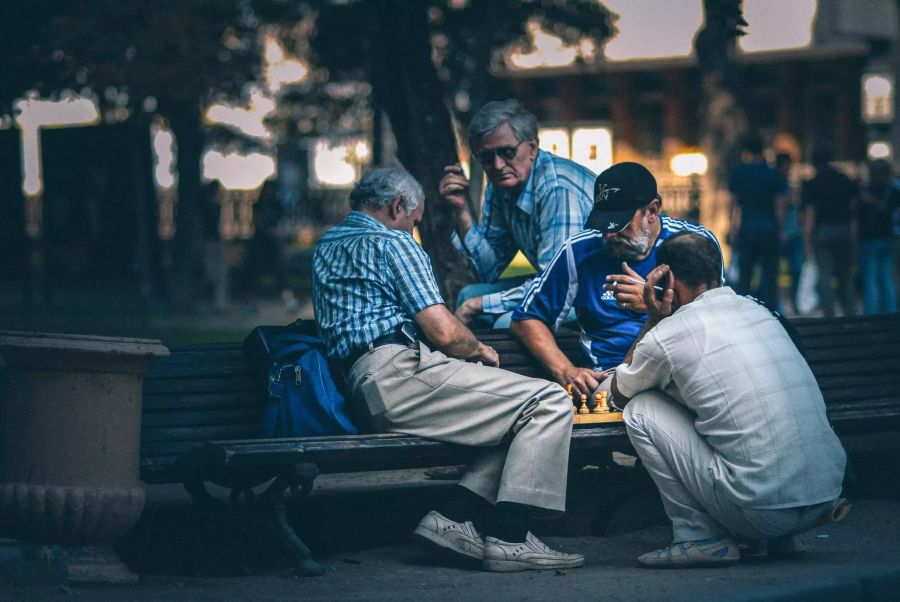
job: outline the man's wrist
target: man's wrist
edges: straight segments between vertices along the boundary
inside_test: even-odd
[[[464,236],[466,232],[470,229],[474,222],[468,207],[461,207],[463,208],[453,207],[453,213],[454,219],[457,225],[457,229],[460,230],[460,235]]]
[[[566,379],[566,376],[570,369],[575,366],[570,362],[565,363],[558,363],[551,366],[547,366],[548,370],[555,379],[560,382]]]

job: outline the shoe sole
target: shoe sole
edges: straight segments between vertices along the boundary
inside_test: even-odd
[[[483,570],[494,572],[516,572],[526,570],[555,570],[577,568],[584,566],[585,562],[583,559],[562,562],[562,561],[537,561],[511,560],[499,560],[485,559],[482,566]]]
[[[468,563],[476,562],[480,563],[484,556],[468,550],[457,548],[451,545],[444,539],[429,530],[418,527],[413,532],[413,539],[433,551],[443,555],[450,560],[464,561]]]
[[[731,559],[727,560],[701,561],[694,562],[651,564],[639,562],[641,568],[656,569],[679,569],[702,568],[719,568],[733,566],[737,564],[740,559]]]

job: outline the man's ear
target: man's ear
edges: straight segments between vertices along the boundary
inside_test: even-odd
[[[403,197],[399,195],[394,198],[388,203],[389,217],[393,220],[397,219],[401,214],[401,212],[405,212]]]
[[[539,141],[538,137],[528,141],[530,150],[529,155],[532,160],[536,159],[537,154],[539,147]]]
[[[658,218],[661,208],[661,202],[657,199],[653,199],[646,207],[647,219],[650,224],[654,223]]]

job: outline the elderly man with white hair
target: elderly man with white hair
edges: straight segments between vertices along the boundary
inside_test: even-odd
[[[584,556],[551,550],[528,531],[529,517],[563,513],[565,505],[572,405],[560,385],[500,370],[497,351],[479,341],[444,305],[427,256],[411,235],[424,212],[423,188],[403,169],[375,169],[366,173],[350,195],[351,214],[322,238],[315,248],[313,294],[317,324],[329,356],[343,365],[352,401],[378,431],[405,433],[483,449],[451,494],[421,520],[414,533],[421,542],[457,557],[477,561],[487,571],[572,568],[584,565]],[[480,535],[472,521],[481,514],[485,516]]]
[[[537,120],[518,102],[512,99],[487,103],[473,116],[468,133],[470,149],[481,165],[488,179],[480,223],[476,223],[468,208],[466,197],[469,182],[459,164],[446,167],[439,189],[441,196],[453,209],[457,228],[451,241],[467,260],[481,282],[467,286],[460,293],[456,315],[464,324],[476,318],[478,323],[490,323],[496,328],[509,327],[511,313],[525,295],[526,278],[497,279],[519,249],[538,271],[544,270],[569,237],[581,231],[593,203],[592,194],[595,174],[574,162],[539,149]]]

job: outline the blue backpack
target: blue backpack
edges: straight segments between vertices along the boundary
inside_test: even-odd
[[[353,434],[358,433],[358,428],[350,421],[348,404],[332,378],[324,351],[324,344],[318,338],[301,334],[284,333],[272,335],[267,342],[272,350],[267,382],[267,401],[263,416],[263,435],[267,437],[288,437]]]

